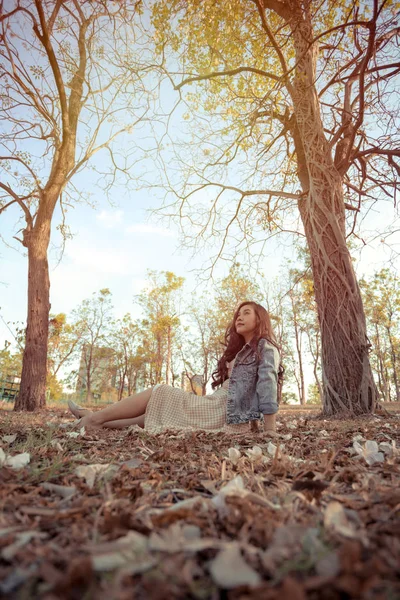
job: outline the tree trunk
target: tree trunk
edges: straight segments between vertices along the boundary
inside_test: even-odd
[[[125,384],[125,380],[127,376],[127,368],[125,368],[120,378],[120,382],[118,392],[118,401],[122,400]]]
[[[386,371],[384,364],[384,352],[382,348],[378,325],[375,322],[375,327],[377,346],[376,352],[377,356],[378,366],[378,375],[380,390],[384,402],[390,401],[389,384]]]
[[[390,327],[386,327],[387,332],[390,346],[390,352],[392,367],[393,376],[393,380],[395,388],[396,401],[399,402],[400,400],[400,392],[398,378],[396,360],[396,353],[395,353],[393,341],[390,329]]]
[[[313,39],[310,15],[302,9],[299,2],[293,2],[294,13],[291,25],[297,60],[295,76],[291,89],[295,117],[291,127],[295,143],[299,178],[304,192],[298,204],[311,256],[316,301],[321,334],[323,382],[323,411],[325,415],[352,414],[361,414],[373,412],[377,395],[377,391],[368,357],[369,347],[364,310],[349,251],[346,245],[343,191],[343,178],[334,164],[330,147],[325,137],[317,92],[315,87],[317,46],[311,43]]]
[[[310,332],[308,329],[307,334],[309,341],[309,346],[310,352],[313,358],[313,372],[315,381],[321,401],[322,403],[323,393],[323,387],[320,380],[318,373],[319,361],[320,352],[319,341],[319,332],[318,330],[314,332],[315,346],[315,352],[313,351]]]
[[[301,339],[302,333],[297,320],[297,308],[294,301],[292,293],[289,294],[291,300],[293,316],[293,320],[295,335],[296,351],[297,351],[299,370],[299,374],[298,387],[300,404],[302,405],[306,404],[306,397],[304,375],[303,363],[302,352],[302,341]]]
[[[321,334],[323,381],[323,410],[326,415],[333,415],[342,412],[357,414],[373,412],[377,393],[368,356],[369,346],[364,312],[359,288],[355,278],[349,253],[346,247],[344,233],[339,224],[339,218],[333,207],[342,197],[341,182],[328,181],[325,174],[319,181],[319,190],[315,195],[310,193],[300,210],[311,254],[315,293]]]
[[[168,326],[167,333],[167,350],[166,363],[165,380],[167,385],[171,384],[170,383],[171,368],[172,360],[171,354],[172,354],[171,332],[171,328],[172,327]]]
[[[23,355],[23,362],[20,391],[15,402],[14,411],[33,411],[38,408],[43,408],[46,404],[46,395],[47,355],[50,305],[49,297],[50,287],[47,251],[50,239],[50,230],[51,216],[42,223],[40,221],[31,232],[27,232],[24,237],[24,244],[28,249],[28,310],[25,347]]]
[[[93,346],[91,345],[90,344],[89,355],[85,357],[86,363],[86,401],[89,402],[92,400],[92,395],[91,391],[92,383],[91,379],[92,377],[92,372],[93,350]],[[86,353],[86,348],[85,351]]]

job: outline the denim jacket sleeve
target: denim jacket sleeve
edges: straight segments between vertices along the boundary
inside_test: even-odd
[[[277,386],[279,362],[279,354],[278,350],[264,339],[261,339],[258,346],[259,356],[258,372],[256,392],[258,400],[258,407],[261,414],[273,414],[278,411],[277,396]]]

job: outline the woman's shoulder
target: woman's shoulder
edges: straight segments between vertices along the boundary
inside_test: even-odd
[[[279,353],[277,346],[268,339],[266,338],[260,338],[258,342],[258,348],[272,348],[276,350]]]
[[[260,352],[267,351],[272,351],[274,358],[275,363],[279,364],[280,360],[280,354],[279,350],[275,344],[274,344],[269,340],[265,338],[260,338],[260,339],[258,343],[258,349]]]

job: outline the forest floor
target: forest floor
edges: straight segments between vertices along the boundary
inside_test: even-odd
[[[0,596],[8,599],[163,600],[187,599],[344,600],[349,599],[400,600],[400,413],[391,405],[392,413],[353,420],[324,420],[314,411],[303,411],[282,407],[278,419],[278,437],[271,439],[259,432],[243,436],[216,433],[169,431],[155,436],[137,428],[120,430],[72,431],[59,425],[71,422],[65,409],[53,408],[33,414],[19,414],[0,409],[0,578]]]

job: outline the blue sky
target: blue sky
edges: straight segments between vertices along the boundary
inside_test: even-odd
[[[155,200],[150,192],[131,193],[131,198],[123,199],[111,207],[105,198],[100,199],[96,210],[84,204],[78,205],[69,213],[68,219],[74,238],[67,241],[61,263],[57,235],[53,235],[50,253],[51,313],[69,312],[85,298],[102,288],[111,288],[117,318],[128,312],[134,313],[133,296],[143,290],[147,269],[160,270],[170,270],[187,280],[186,293],[195,294],[204,289],[204,283],[193,269],[200,269],[213,252],[211,247],[195,258],[189,249],[179,247],[179,231],[171,225],[155,221],[147,212],[149,206],[154,206]],[[5,321],[24,321],[26,317],[27,260],[19,243],[12,239],[19,214],[15,208],[6,212],[1,218],[1,232],[5,240],[17,249],[9,248],[2,242],[0,249],[1,270],[0,275],[0,304],[1,314]],[[358,275],[369,274],[386,265],[392,252],[378,240],[361,252],[361,260],[357,261]],[[262,261],[262,268],[268,281],[279,275],[284,258],[291,255],[290,245],[281,246],[274,242],[266,246],[265,257]],[[385,205],[385,211],[371,213],[369,217],[371,233],[379,221],[383,225],[395,217],[394,210]],[[10,340],[10,333],[0,320],[0,345],[6,339]],[[222,263],[217,267],[216,276],[222,276],[228,272],[229,264]],[[400,245],[400,234],[390,237],[392,245]],[[400,267],[398,259],[394,258],[391,264],[393,268]],[[122,197],[122,191],[116,189],[115,198]],[[53,223],[57,225],[57,214]]]

